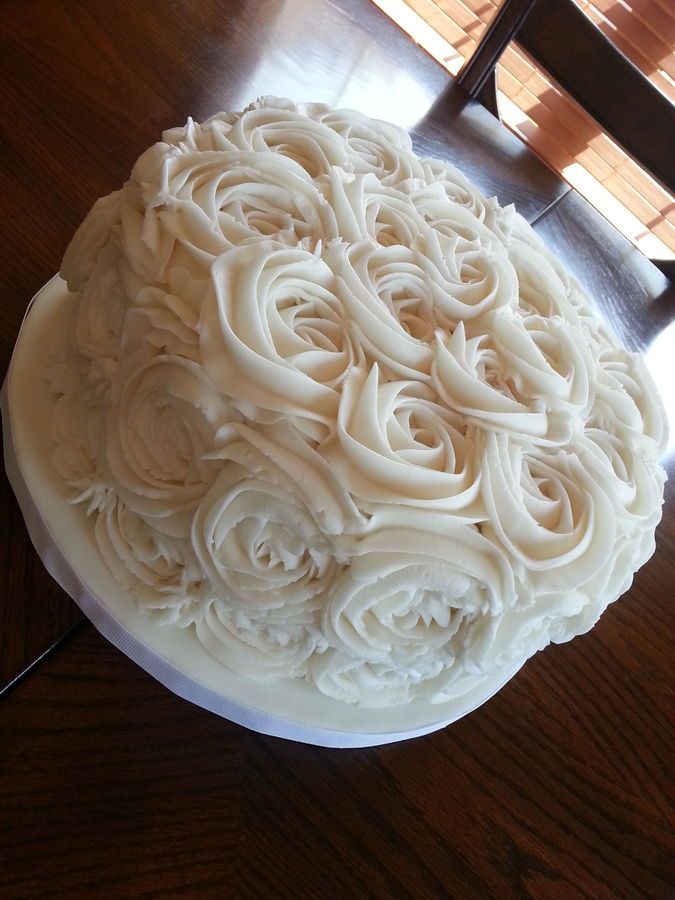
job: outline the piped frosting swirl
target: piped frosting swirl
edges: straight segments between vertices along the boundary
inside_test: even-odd
[[[96,202],[66,251],[61,271],[75,299],[70,330],[46,373],[56,399],[52,425],[55,468],[95,521],[96,541],[111,571],[159,627],[192,628],[210,655],[241,676],[260,679],[303,678],[336,700],[375,707],[448,698],[463,684],[589,629],[653,551],[665,480],[657,460],[666,440],[664,415],[644,363],[617,343],[580,288],[512,207],[502,208],[447,162],[418,158],[405,131],[351,111],[264,97],[246,109],[170,130],[139,158],[125,187]]]

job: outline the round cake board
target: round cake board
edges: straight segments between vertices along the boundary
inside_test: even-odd
[[[96,546],[93,524],[82,505],[68,503],[70,491],[52,465],[51,416],[56,397],[49,391],[44,375],[54,341],[68,325],[74,300],[60,276],[55,276],[33,298],[24,319],[0,397],[6,470],[34,546],[49,574],[56,580],[103,636],[171,691],[189,701],[238,724],[261,733],[326,747],[359,747],[379,745],[417,737],[441,729],[485,703],[518,671],[521,663],[496,675],[464,680],[458,696],[438,704],[420,700],[394,708],[374,709],[341,703],[319,693],[310,683],[298,679],[270,682],[248,680],[226,669],[205,651],[192,628],[159,627],[110,574]]]

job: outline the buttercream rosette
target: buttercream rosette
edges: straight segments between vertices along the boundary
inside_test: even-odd
[[[512,207],[502,208],[447,162],[418,158],[405,131],[355,112],[264,97],[244,110],[169,130],[137,162],[125,187],[96,203],[67,249],[61,271],[75,302],[67,338],[59,342],[46,374],[56,399],[52,425],[54,467],[92,518],[99,550],[112,573],[160,628],[192,628],[205,649],[225,667],[251,679],[302,678],[336,700],[375,707],[447,699],[461,680],[488,675],[590,628],[653,551],[665,476],[658,460],[666,440],[664,413],[643,362],[620,346],[579,286]]]

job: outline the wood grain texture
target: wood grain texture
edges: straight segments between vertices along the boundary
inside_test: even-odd
[[[174,697],[85,625],[0,704],[0,732],[3,736],[0,802],[7,828],[0,830],[3,897],[77,896],[324,897],[595,898],[668,896],[674,842],[667,799],[672,735],[667,730],[668,697],[659,660],[672,642],[666,635],[626,627],[633,606],[640,607],[650,586],[639,576],[636,589],[587,636],[539,655],[499,694],[471,716],[432,736],[389,747],[344,751],[315,748],[250,733]]]
[[[675,489],[669,487],[656,555],[590,634],[539,655],[485,707],[441,733],[400,745],[357,751],[329,751],[252,734],[172,696],[85,625],[0,701],[0,896],[5,897],[397,897],[664,898],[673,894],[673,816],[667,800],[673,761],[671,611],[675,565]],[[645,347],[665,332],[675,308],[664,279],[482,109],[451,86],[443,72],[366,1],[210,2],[6,0],[0,25],[0,96],[5,114],[0,125],[0,192],[7,225],[0,255],[5,296],[0,307],[0,353],[5,367],[28,299],[56,269],[72,232],[95,198],[118,186],[141,151],[167,126],[246,103],[259,93],[276,93],[356,106],[412,127],[418,150],[452,159],[488,193],[517,204],[587,288],[632,347]],[[0,498],[0,543],[3,561],[0,642],[6,680],[67,630],[74,607],[41,571],[7,490]]]
[[[121,186],[140,152],[159,138],[164,128],[183,123],[189,114],[200,120],[221,109],[238,109],[263,93],[324,101],[334,106],[349,105],[413,128],[419,151],[453,159],[489,194],[498,194],[506,203],[519,198],[521,212],[533,219],[568,188],[484,109],[453,89],[447,73],[367,0],[315,0],[226,2],[186,0],[116,0],[6,0],[0,20],[0,100],[4,112],[0,126],[0,199],[6,227],[0,252],[3,302],[0,306],[0,373],[5,372],[24,311],[32,295],[57,271],[69,238],[96,198]],[[16,505],[8,500],[6,481],[0,489],[0,540],[2,567],[0,606],[0,691],[80,618],[76,608],[43,573],[28,544]]]
[[[53,647],[65,635],[84,619],[78,609],[46,572],[28,537],[21,513],[3,468],[0,472],[0,695]]]

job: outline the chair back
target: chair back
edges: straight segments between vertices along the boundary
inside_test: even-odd
[[[458,83],[493,110],[494,68],[505,47],[513,39],[565,90],[577,101],[620,146],[670,192],[675,194],[675,106],[614,45],[590,20],[572,0],[505,0],[475,52],[458,75]]]

